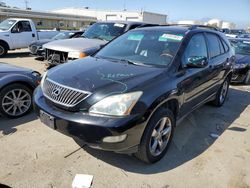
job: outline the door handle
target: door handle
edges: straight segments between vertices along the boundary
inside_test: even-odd
[[[35,34],[33,32],[32,37],[35,37]]]

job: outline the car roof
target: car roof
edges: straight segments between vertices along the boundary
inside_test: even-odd
[[[135,21],[131,21],[117,20],[112,20],[108,21],[99,21],[95,23],[119,23],[128,25],[141,24],[141,25],[145,24],[149,24],[151,23],[141,22]]]
[[[164,26],[142,27],[137,28],[134,30],[149,30],[166,31],[172,31],[183,34],[187,34],[185,33],[189,31],[200,32],[211,32],[219,34],[221,33],[215,30],[210,28],[210,29],[205,27],[197,26],[197,28],[194,24],[193,26],[191,25],[162,25]]]

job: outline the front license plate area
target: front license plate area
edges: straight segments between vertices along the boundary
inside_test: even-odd
[[[52,116],[41,110],[40,111],[40,119],[42,123],[43,123],[49,127],[55,130],[55,118]]]

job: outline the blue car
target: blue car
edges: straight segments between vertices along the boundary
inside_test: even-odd
[[[22,116],[28,113],[32,108],[32,97],[33,91],[39,84],[41,75],[37,72],[32,70],[19,67],[3,63],[0,63],[0,115],[12,118],[17,118]]]

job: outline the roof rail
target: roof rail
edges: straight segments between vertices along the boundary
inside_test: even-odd
[[[211,29],[216,31],[220,31],[215,27],[206,25],[193,25],[188,29],[192,30],[193,29],[200,28],[204,28]]]
[[[157,24],[149,24],[145,23],[147,24],[143,24],[137,27],[137,28],[150,27],[156,27],[161,25]]]
[[[188,27],[189,31],[190,30],[198,28],[204,28],[211,29],[217,31],[219,31],[216,27],[205,25],[189,24],[165,24],[163,25],[159,25],[162,26],[179,26]]]

